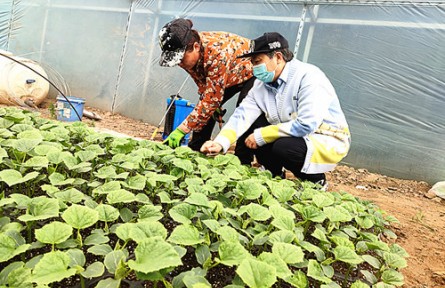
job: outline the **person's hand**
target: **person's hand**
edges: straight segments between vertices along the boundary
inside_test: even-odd
[[[200,149],[201,152],[207,155],[212,155],[220,153],[223,148],[220,144],[214,141],[206,141],[202,146]]]
[[[183,131],[178,127],[172,132],[170,134],[163,142],[163,144],[165,144],[172,148],[175,148],[180,146],[182,140],[187,133],[186,133]]]
[[[246,138],[245,143],[248,148],[253,149],[257,149],[258,147],[258,146],[255,140],[254,134],[253,133],[251,134]]]

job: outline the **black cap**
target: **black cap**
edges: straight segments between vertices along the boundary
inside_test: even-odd
[[[238,58],[246,57],[250,57],[257,54],[266,53],[272,52],[272,51],[284,49],[289,47],[288,41],[280,34],[276,32],[268,32],[257,38],[252,40],[251,44],[251,48],[249,53],[239,56]]]
[[[178,65],[181,61],[185,53],[186,47],[192,37],[191,28],[193,25],[192,20],[181,18],[172,21],[168,23],[160,30],[159,35],[159,42],[162,52],[159,64],[166,67],[172,67]]]

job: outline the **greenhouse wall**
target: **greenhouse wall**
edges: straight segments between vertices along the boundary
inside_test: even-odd
[[[160,51],[157,37],[159,29],[167,22],[177,17],[191,18],[195,29],[202,31],[216,30],[233,32],[249,38],[255,38],[266,32],[276,31],[285,35],[299,60],[317,65],[328,75],[337,91],[351,129],[353,142],[350,153],[344,160],[344,164],[400,178],[422,180],[432,183],[445,179],[445,16],[445,1],[239,1],[109,0],[0,0],[0,49],[37,61],[43,66],[54,83],[68,95],[85,98],[88,105],[158,125],[166,108],[166,98],[178,92],[181,86],[186,83],[179,94],[194,103],[198,102],[197,87],[180,67],[168,68],[158,66]],[[234,99],[227,104],[229,112],[234,111]]]

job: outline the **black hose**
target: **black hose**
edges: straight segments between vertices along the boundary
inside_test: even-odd
[[[20,62],[13,58],[0,52],[0,55],[25,67],[32,71],[44,79],[56,89],[65,99],[69,104],[76,114],[80,122],[82,120],[79,114],[73,105],[59,88],[54,84],[47,78],[40,73],[38,72],[34,69],[25,64]]]

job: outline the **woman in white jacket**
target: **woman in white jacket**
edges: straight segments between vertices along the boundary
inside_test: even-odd
[[[347,123],[334,88],[324,73],[316,66],[302,62],[293,58],[293,54],[289,49],[288,42],[280,33],[270,32],[252,40],[251,52],[240,57],[251,57],[254,75],[257,79],[246,97],[230,118],[221,131],[213,141],[207,141],[201,148],[202,153],[212,153],[227,152],[228,148],[239,138],[245,138],[246,146],[252,150],[260,164],[270,171],[275,176],[281,176],[284,168],[290,171],[301,180],[307,180],[324,185],[326,179],[324,173],[332,170],[346,156],[350,146],[350,134]]]

